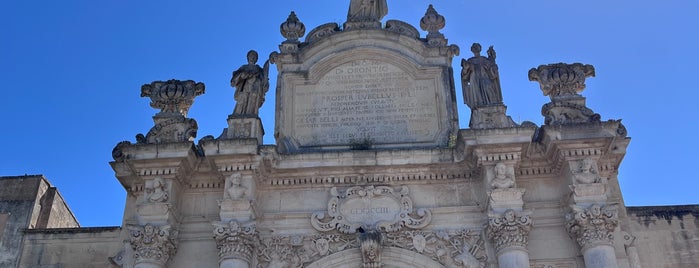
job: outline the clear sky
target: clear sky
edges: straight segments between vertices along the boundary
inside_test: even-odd
[[[246,62],[246,51],[256,49],[264,60],[284,39],[279,32],[279,26],[293,9],[309,31],[326,22],[345,22],[349,0],[259,1],[184,1],[180,0],[120,1],[73,0],[57,1],[0,1],[0,79],[3,88],[0,106],[3,122],[0,137],[5,143],[0,150],[0,175],[43,174],[58,188],[83,226],[120,225],[126,193],[109,166],[112,148],[123,139],[135,142],[135,134],[147,133],[153,125],[151,118],[157,111],[149,107],[149,99],[140,97],[140,85],[157,80],[190,79],[206,83],[206,94],[197,98],[188,115],[199,123],[199,138],[209,135],[218,136],[227,125],[226,118],[234,108],[233,91],[229,84],[231,72]],[[462,54],[454,59],[455,74],[460,72],[459,60],[470,57],[469,47],[474,41],[486,46],[494,45],[497,52],[504,98],[509,113],[516,122],[527,120],[542,125],[541,106],[549,101],[542,94],[537,83],[528,81],[526,71],[541,64],[578,62],[595,65],[597,77],[587,79],[587,105],[602,116],[602,120],[623,119],[632,140],[620,171],[621,188],[627,205],[699,204],[699,177],[695,172],[699,148],[699,112],[696,65],[699,60],[699,1],[601,0],[575,1],[545,0],[478,1],[452,0],[388,0],[389,12],[385,19],[403,20],[419,28],[419,22],[430,2],[447,21],[443,32],[450,42],[461,47]],[[260,114],[267,131],[264,143],[273,144],[275,78]],[[469,110],[459,98],[460,127],[468,128]],[[461,96],[459,78],[455,76],[457,96]]]

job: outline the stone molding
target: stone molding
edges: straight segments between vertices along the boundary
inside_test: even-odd
[[[213,232],[217,247],[219,250],[219,255],[220,261],[227,259],[239,259],[251,263],[254,253],[255,246],[258,244],[258,234],[255,223],[246,223],[242,224],[236,221],[231,221],[227,223],[218,222],[214,223],[214,230]]]
[[[494,242],[494,246],[498,254],[507,249],[513,249],[526,250],[528,243],[528,237],[532,227],[532,221],[530,216],[530,212],[516,212],[510,209],[501,214],[493,214],[489,215],[489,219],[487,233],[489,238]]]
[[[619,222],[617,205],[606,205],[594,204],[586,208],[578,205],[571,205],[572,211],[566,215],[566,228],[570,236],[581,246],[583,251],[589,248],[601,245],[612,245],[614,238],[613,233]]]
[[[327,206],[327,212],[317,212],[312,214],[311,223],[314,229],[323,232],[336,230],[345,234],[351,234],[362,228],[366,230],[378,230],[386,232],[400,231],[404,227],[411,229],[420,229],[426,226],[431,222],[432,216],[430,210],[423,208],[413,210],[412,200],[408,195],[409,191],[408,187],[402,186],[399,192],[388,186],[355,186],[340,193],[335,186],[330,190],[331,198]]]
[[[421,254],[430,258],[447,267],[485,268],[488,260],[484,245],[484,241],[480,231],[463,229],[461,230],[408,230],[396,232],[381,233],[382,238],[380,244],[381,248],[400,248]],[[260,267],[306,267],[310,264],[323,258],[342,251],[361,249],[360,234],[344,234],[337,232],[321,233],[304,236],[273,236],[261,238],[260,244],[257,253],[257,260]]]
[[[178,231],[174,230],[170,225],[156,226],[150,224],[146,224],[142,226],[135,225],[129,226],[130,231],[130,242],[131,246],[134,251],[133,255],[136,263],[152,263],[163,267],[167,262],[177,251],[177,243]]]

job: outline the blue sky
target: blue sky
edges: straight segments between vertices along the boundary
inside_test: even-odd
[[[192,79],[206,84],[206,94],[197,98],[188,115],[199,123],[199,137],[220,134],[234,106],[233,91],[229,84],[231,72],[246,62],[245,53],[253,48],[265,59],[283,40],[278,27],[293,9],[309,31],[326,22],[345,22],[349,0],[261,1],[96,1],[90,0],[40,1],[0,1],[0,76],[3,87],[0,109],[4,121],[0,137],[6,143],[0,152],[0,175],[44,174],[60,191],[84,226],[120,225],[126,193],[116,179],[109,165],[112,148],[121,140],[135,141],[135,134],[146,133],[154,125],[151,118],[157,111],[149,107],[149,99],[139,97],[141,85],[155,80]],[[620,171],[620,182],[627,205],[699,204],[699,179],[693,168],[697,162],[699,115],[696,65],[699,60],[698,2],[690,0],[650,1],[571,1],[549,0],[516,1],[414,0],[406,1],[388,0],[389,12],[385,19],[399,19],[417,26],[429,3],[448,20],[443,32],[450,42],[461,47],[462,54],[454,60],[455,73],[460,72],[459,59],[470,57],[469,48],[474,41],[486,46],[494,45],[497,52],[504,98],[509,113],[516,122],[528,120],[542,125],[541,106],[548,101],[536,83],[527,81],[527,70],[542,64],[565,62],[578,62],[595,65],[597,77],[589,78],[584,93],[589,107],[606,119],[623,119],[632,141]],[[264,143],[273,145],[274,105],[273,86],[260,113],[267,131]],[[468,127],[469,109],[458,99],[461,129]],[[461,96],[461,86],[457,85],[457,96]]]

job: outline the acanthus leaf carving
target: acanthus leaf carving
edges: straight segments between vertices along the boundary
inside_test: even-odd
[[[240,259],[250,263],[252,259],[255,246],[258,244],[258,233],[254,223],[248,223],[242,224],[236,221],[231,221],[227,223],[218,222],[214,223],[215,228],[213,232],[217,247],[219,250],[219,256],[221,260],[231,258]]]
[[[496,251],[499,252],[502,250],[511,248],[526,249],[528,242],[528,236],[532,226],[532,221],[528,212],[517,212],[511,209],[507,209],[502,215],[490,215],[489,219],[487,232],[490,239],[493,240]]]
[[[607,205],[593,204],[587,208],[576,205],[571,206],[573,211],[566,215],[567,222],[566,228],[570,236],[576,240],[583,250],[599,245],[612,245],[614,237],[613,233],[619,222],[618,217],[618,209],[617,205]]]

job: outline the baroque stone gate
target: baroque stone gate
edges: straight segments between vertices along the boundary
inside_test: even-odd
[[[617,172],[630,139],[619,119],[604,121],[585,104],[585,79],[596,74],[592,65],[577,63],[546,64],[529,70],[529,79],[536,82],[551,101],[541,108],[546,123],[540,127],[530,122],[515,123],[508,115],[500,85],[495,49],[491,45],[482,57],[482,46],[476,42],[470,46],[471,56],[461,59],[461,71],[455,75],[451,62],[462,52],[440,32],[447,22],[431,4],[422,18],[416,18],[426,36],[408,22],[382,19],[389,13],[386,1],[351,0],[345,24],[325,23],[309,31],[293,11],[280,27],[284,40],[261,66],[258,53],[252,50],[247,55],[247,63],[232,73],[231,86],[235,88],[233,113],[227,117],[228,126],[219,137],[207,136],[195,143],[198,123],[186,115],[195,97],[204,93],[205,84],[193,81],[155,81],[142,87],[141,92],[159,112],[153,117],[155,125],[146,135],[138,134],[135,143],[124,141],[115,146],[111,165],[128,194],[124,225],[112,239],[99,242],[108,245],[111,265],[122,267],[480,267],[641,267],[618,184]],[[264,130],[257,112],[269,90],[269,67],[277,67],[275,145],[262,144]],[[471,113],[469,128],[459,129],[454,77],[460,78],[464,100]]]

